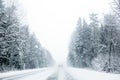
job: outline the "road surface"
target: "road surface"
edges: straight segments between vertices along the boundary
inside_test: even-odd
[[[73,68],[62,66],[56,66],[58,67],[46,68],[36,69],[30,70],[18,71],[14,71],[5,73],[1,73],[0,76],[0,80],[120,80],[120,74],[113,74],[101,72],[98,72],[90,70],[85,69]]]
[[[11,75],[3,76],[2,78],[0,75],[0,80],[74,80],[76,79],[72,79],[74,78],[67,72],[63,66],[59,66],[57,67],[51,68],[39,69],[35,70],[22,73],[18,73]]]

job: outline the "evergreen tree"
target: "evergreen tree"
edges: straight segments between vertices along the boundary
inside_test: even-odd
[[[117,51],[116,48],[118,47],[115,47],[119,45],[119,37],[120,39],[119,34],[118,26],[116,22],[117,22],[117,20],[115,16],[110,14],[111,15],[106,14],[108,15],[105,15],[104,22],[104,28],[102,29],[101,36],[101,44],[105,46],[106,48],[105,53],[107,54],[105,55],[109,55],[108,56],[105,68],[103,69],[109,72],[115,67],[114,64],[114,59],[115,61],[118,53],[115,51]]]
[[[87,67],[91,66],[90,60],[91,62],[92,59],[92,55],[90,51],[91,51],[91,29],[88,25],[84,19],[82,23],[80,19],[79,19],[77,28],[73,35],[70,46],[70,50],[68,58],[68,60],[70,64],[75,66],[76,67]]]
[[[19,18],[17,14],[17,6],[16,6],[13,4],[6,6],[2,4],[5,1],[0,0],[1,4],[0,2],[0,71],[11,70],[26,69],[33,68],[46,67],[53,63],[49,62],[54,60],[52,58],[52,57],[50,58],[50,54],[47,50],[45,54],[44,50],[46,50],[47,49],[43,49],[41,45],[35,36],[36,35],[30,34],[28,26],[26,25],[21,24]],[[49,58],[50,60],[48,61]],[[44,63],[41,63],[42,62]]]

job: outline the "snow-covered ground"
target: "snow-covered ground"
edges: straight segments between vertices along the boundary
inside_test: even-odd
[[[51,68],[47,68],[35,69],[31,70],[15,71],[11,72],[3,73],[0,74],[0,80],[120,80],[120,74],[113,74],[101,72],[98,72],[90,70],[81,69],[77,68],[73,68],[64,66],[59,66]]]
[[[0,80],[46,80],[47,77],[52,74],[54,70],[52,69],[54,68],[43,68],[39,69],[35,69],[29,70],[17,71],[13,71],[5,73],[0,73]]]
[[[41,69],[31,69],[19,71],[11,71],[3,73],[0,73],[0,78],[11,76],[16,75],[24,74],[37,71],[40,70],[42,71],[47,69],[48,68],[43,68]]]
[[[66,68],[67,72],[71,74],[69,75],[72,75],[75,79],[76,80],[120,80],[120,74],[115,74],[109,73],[99,72],[90,70],[75,68]]]

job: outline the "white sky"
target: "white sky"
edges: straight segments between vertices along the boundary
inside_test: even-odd
[[[101,14],[108,11],[108,1],[111,1],[109,0],[22,0],[22,2],[24,6],[28,16],[27,16],[29,21],[28,21],[30,25],[30,29],[35,32],[37,37],[40,41],[42,45],[48,49],[52,54],[53,58],[58,62],[60,62],[65,61],[68,53],[68,47],[70,39],[70,37],[74,29],[75,29],[78,18],[81,16],[85,17],[92,12],[100,13]]]

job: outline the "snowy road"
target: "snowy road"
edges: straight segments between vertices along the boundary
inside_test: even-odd
[[[64,67],[58,67],[56,72],[49,76],[46,80],[74,80],[76,79],[72,79],[74,78],[68,73]]]
[[[0,80],[46,80],[46,76],[47,77],[53,73],[51,72],[55,71],[51,68],[44,68],[42,69],[29,70],[21,71],[17,71],[13,72],[5,73],[0,74]]]
[[[23,71],[19,72],[9,73],[8,74],[4,73],[0,75],[0,80],[74,80],[70,74],[69,76],[69,72],[68,74],[63,67],[55,67],[53,68],[39,69],[34,70],[30,71],[26,71],[22,72]]]
[[[111,74],[99,72],[87,70],[74,68],[60,66],[58,67],[48,68],[36,69],[32,70],[16,71],[5,73],[1,73],[0,76],[0,80],[120,80],[120,74]]]

